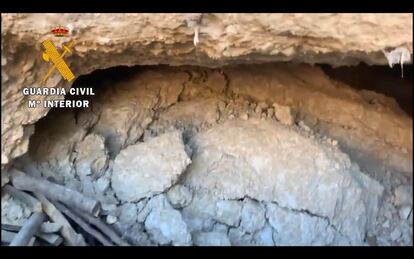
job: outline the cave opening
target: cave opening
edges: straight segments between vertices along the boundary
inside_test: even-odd
[[[13,165],[18,169],[63,185],[103,203],[101,219],[121,233],[132,244],[142,245],[201,244],[207,239],[213,239],[222,244],[267,244],[276,245],[310,241],[323,244],[361,244],[365,242],[376,245],[389,237],[390,231],[381,224],[369,222],[388,214],[395,188],[412,183],[412,143],[407,142],[412,130],[412,65],[405,66],[403,79],[399,70],[381,66],[360,65],[353,67],[312,66],[301,64],[276,63],[272,64],[242,65],[217,68],[185,66],[122,66],[99,70],[81,76],[74,81],[72,88],[93,88],[95,96],[66,96],[67,99],[89,99],[90,108],[62,109],[54,108],[45,117],[38,121],[30,141],[28,154],[15,160]],[[365,208],[356,212],[341,206],[343,213],[351,218],[364,217],[364,224],[324,215],[326,211],[308,203],[300,194],[313,190],[322,203],[333,201],[323,197],[332,186],[337,186],[341,176],[350,181],[349,186],[340,186],[333,198],[344,199],[348,190],[364,193],[349,202]],[[281,237],[292,235],[287,228],[301,220],[309,232],[287,238]],[[335,225],[329,225],[334,220],[346,224],[353,222],[355,226],[340,232]],[[162,235],[158,226],[166,220],[170,229]],[[280,181],[287,186],[285,192],[269,190],[281,188],[276,181]],[[311,236],[324,231],[329,233],[314,241]],[[290,183],[301,186],[298,193],[288,188]],[[285,219],[285,225],[276,226],[275,220]],[[389,220],[395,225],[401,221],[393,216]],[[384,198],[380,198],[380,184],[385,190]],[[308,181],[302,182],[295,178],[295,173]],[[91,244],[96,244],[97,240],[87,234]],[[319,172],[332,173],[329,177],[321,177]],[[413,242],[402,237],[395,242]],[[373,202],[382,199],[379,208]],[[253,211],[252,219],[248,218],[249,210]],[[325,226],[323,230],[312,224]],[[362,227],[370,230],[360,233]],[[169,220],[159,215],[169,215]]]

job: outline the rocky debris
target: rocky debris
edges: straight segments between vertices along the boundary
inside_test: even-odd
[[[104,143],[104,137],[94,134],[88,134],[82,141],[77,143],[74,149],[76,156],[74,157],[75,161],[75,168],[76,172],[79,177],[85,177],[90,175],[99,176],[103,174],[108,164],[108,159],[107,154]]]
[[[47,114],[48,109],[27,109],[23,103],[27,101],[21,94],[22,87],[40,82],[47,70],[47,66],[43,66],[32,58],[38,53],[38,43],[49,36],[50,24],[71,24],[75,31],[77,42],[73,49],[75,53],[67,62],[77,76],[87,74],[94,70],[123,65],[127,66],[153,64],[216,66],[230,64],[290,61],[310,63],[326,63],[335,65],[357,64],[362,61],[371,64],[387,64],[387,60],[381,50],[389,47],[393,48],[405,45],[412,53],[412,29],[412,14],[224,14],[203,14],[202,25],[200,29],[202,44],[197,45],[197,56],[193,42],[193,29],[186,26],[185,14],[132,14],[127,16],[120,14],[51,14],[46,17],[42,14],[2,14],[3,27],[2,31],[3,45],[17,47],[12,49],[2,48],[2,97],[2,110],[5,115],[2,142],[2,166],[27,151],[29,138],[33,133],[31,124]],[[57,73],[48,80],[48,87],[68,86]],[[102,31],[109,32],[103,37],[95,37]],[[330,25],[328,29],[320,26],[321,22]],[[17,51],[22,44],[25,53]],[[42,96],[39,100],[47,99]]]
[[[407,205],[412,206],[413,202],[413,191],[412,186],[408,185],[401,185],[396,188],[394,192],[394,204],[398,206],[402,206]]]
[[[158,196],[159,198],[151,202],[151,200],[147,205],[149,212],[145,219],[145,229],[149,234],[152,240],[156,242],[161,245],[165,245],[169,244],[176,245],[190,245],[192,241],[191,240],[191,236],[186,224],[183,219],[180,213],[172,207],[164,197]]]
[[[386,190],[384,193],[383,201],[377,216],[377,223],[370,230],[370,235],[376,238],[376,243],[372,245],[387,246],[401,246],[412,245],[413,240],[412,237],[413,233],[412,222],[412,207],[409,205],[395,205],[396,192],[398,193],[404,189],[403,187],[409,185],[400,185],[408,180],[404,180],[403,174],[393,173],[395,174],[388,174],[380,180],[386,185]]]
[[[182,173],[191,162],[184,149],[181,133],[177,131],[170,132],[149,140],[148,142],[132,145],[122,150],[115,160],[112,173],[112,186],[118,198],[124,201],[138,201],[143,198],[152,196],[162,192],[174,184]]]
[[[136,204],[132,203],[126,203],[118,207],[119,211],[120,211],[119,216],[119,221],[124,224],[129,226],[133,225],[137,222],[138,216],[138,208]]]
[[[190,189],[185,186],[177,184],[172,187],[166,194],[167,197],[171,205],[175,208],[181,208],[185,207],[191,202],[192,198],[192,193]]]
[[[30,209],[27,205],[20,201],[12,197],[8,194],[2,194],[1,201],[1,214],[2,224],[21,225],[29,218],[32,213]]]
[[[150,240],[150,239],[148,235],[145,231],[143,224],[136,224],[132,226],[123,224],[121,224],[118,222],[114,224],[114,226],[122,236],[125,239],[132,244],[138,246],[151,246],[155,244]]]
[[[310,214],[305,212],[300,212],[287,209],[283,209],[272,203],[267,203],[267,213],[266,215],[270,224],[275,231],[273,233],[273,238],[275,245],[280,245],[284,246],[289,245],[350,245],[361,244],[361,240],[352,241],[340,232],[336,230],[336,227],[330,225],[330,221],[328,219]]]
[[[43,120],[37,124],[37,132],[36,137],[32,138],[29,153],[30,157],[27,157],[26,164],[36,164],[36,171],[42,172],[39,176],[46,178],[51,177],[60,182],[66,182],[75,178],[76,174],[74,159],[73,158],[75,146],[84,139],[87,132],[86,128],[90,125],[81,126],[77,124],[74,113],[69,110],[63,110],[59,111],[55,110],[48,119],[52,119],[53,123]],[[100,147],[87,147],[94,150]],[[95,142],[93,143],[97,144],[100,142]],[[28,170],[28,172],[32,172],[32,170]]]
[[[341,226],[341,233],[352,244],[362,244],[366,230],[372,223],[378,210],[378,203],[383,190],[382,186],[359,171],[358,167],[350,161],[349,157],[336,148],[306,138],[297,133],[278,124],[265,121],[242,121],[232,120],[197,135],[189,141],[193,151],[193,162],[189,167],[185,176],[185,183],[192,188],[208,190],[222,199],[239,199],[248,196],[260,201],[275,201],[282,207],[297,211],[307,211],[312,215],[317,215],[318,223],[321,228],[327,228],[329,221],[333,228]],[[296,237],[298,242],[303,238],[302,242],[334,242],[330,234],[324,238],[316,241],[305,237]],[[309,217],[303,224],[316,224],[314,217]],[[308,229],[316,233],[321,229],[317,227]]]
[[[196,132],[209,126],[216,124],[219,118],[219,114],[217,108],[219,101],[217,98],[210,98],[206,99],[200,99],[182,102],[179,103],[171,107],[166,111],[160,114],[159,118],[151,127],[152,131],[158,132],[170,126],[180,129],[184,130],[188,130],[192,129]]]
[[[91,111],[84,111],[78,116],[81,118],[90,118],[89,120],[96,118],[94,123],[91,128],[91,132],[104,136],[109,155],[113,158],[119,154],[120,150],[139,141],[141,137],[148,138],[148,126],[154,122],[154,110],[160,109],[164,109],[174,104],[178,101],[178,97],[183,90],[183,82],[187,79],[187,74],[179,71],[160,69],[147,69],[139,76],[127,77],[119,82],[113,82],[118,86],[112,87],[107,85],[112,81],[110,77],[98,86],[104,89],[94,99]],[[165,79],[166,76],[169,77],[168,83]],[[146,137],[143,135],[147,131]]]
[[[199,246],[229,246],[231,245],[230,241],[228,237],[225,233],[219,232],[195,232],[193,235],[193,239],[194,245]]]
[[[236,96],[247,96],[256,102],[276,103],[280,106],[290,107],[284,109],[293,111],[294,118],[312,117],[317,123],[307,123],[314,131],[338,141],[341,147],[345,148],[353,160],[364,166],[364,170],[383,173],[384,169],[393,171],[402,172],[409,176],[413,172],[412,153],[412,119],[395,104],[395,100],[378,93],[367,91],[355,91],[347,85],[329,78],[321,68],[306,65],[290,66],[283,64],[267,64],[254,67],[246,65],[227,67],[222,69],[229,79],[229,90]],[[373,107],[370,101],[374,97],[381,100],[379,106]],[[262,80],[266,80],[261,88],[259,85]],[[373,95],[368,98],[365,92],[369,92]],[[285,123],[289,123],[293,120],[289,119]],[[274,114],[277,118],[277,108]],[[395,134],[397,128],[399,133]]]
[[[93,182],[94,186],[94,192],[100,195],[105,195],[105,193],[109,190],[110,186],[110,179],[106,177],[101,177],[97,179],[97,180]]]
[[[317,132],[317,126],[325,122],[326,109],[315,104],[308,104],[312,109],[304,109],[308,97],[313,98],[306,86],[296,91],[286,90],[297,68],[321,78],[315,70],[297,66],[288,73],[276,65],[273,71],[280,72],[280,82],[275,83],[281,95],[287,94],[286,101],[274,100],[261,101],[261,93],[270,93],[260,82],[255,82],[253,92],[239,90],[249,84],[249,80],[232,84],[241,74],[233,71],[228,82],[214,70],[197,68],[197,74],[190,68],[165,69],[160,72],[145,69],[133,80],[115,84],[113,88],[101,88],[105,92],[93,102],[93,109],[81,111],[73,118],[68,112],[52,113],[38,124],[30,149],[31,158],[22,164],[33,176],[49,178],[103,202],[101,216],[113,228],[122,224],[122,234],[129,243],[138,245],[163,244],[192,244],[196,233],[219,233],[224,241],[226,236],[232,245],[327,244],[356,244],[401,245],[412,244],[412,206],[393,198],[401,195],[393,190],[407,185],[407,179],[402,178],[397,181],[395,172],[386,175],[393,181],[379,179],[387,188],[374,230],[370,227],[374,223],[381,190],[377,183],[362,175],[359,168],[342,151],[343,141]],[[154,178],[149,182],[135,179],[130,188],[115,187],[116,189],[131,190],[156,186],[157,190],[129,201],[114,195],[113,171],[121,169],[120,162],[115,169],[113,164],[124,151],[128,154],[122,163],[122,167],[137,159],[147,160],[164,151],[169,154],[183,154],[176,166],[179,170],[173,176],[154,169],[166,159],[154,158],[150,167],[144,167]],[[322,81],[321,91],[327,102],[345,97],[350,102],[363,102],[353,91],[339,84],[331,92],[332,81]],[[283,106],[302,110],[294,116],[299,125],[284,126],[276,122],[276,108],[266,105],[275,101]],[[332,125],[344,123],[344,134],[356,132],[360,125],[350,118],[357,115],[359,110],[352,106],[356,110],[347,115],[349,119],[330,117]],[[95,153],[97,158],[107,156],[108,162],[101,170],[91,171],[89,175],[79,177],[76,166],[87,168],[95,158]],[[175,128],[184,132],[173,146],[167,141],[161,145],[151,144]],[[128,167],[129,172],[118,180],[124,184],[144,166],[137,163]],[[91,144],[87,148],[95,151],[78,156],[76,151],[87,143]],[[55,120],[71,129],[50,127]],[[147,146],[138,154],[130,150],[141,145]],[[194,163],[186,169],[186,158],[194,158]],[[187,227],[186,232],[170,226],[176,224]],[[127,116],[117,116],[124,111],[130,115],[140,114],[132,119]],[[376,133],[362,134],[368,142]],[[56,157],[44,151],[49,148],[57,153]],[[16,165],[29,157],[24,156],[14,161]],[[43,141],[49,134],[56,142]],[[111,109],[110,117],[100,116]],[[316,115],[312,120],[304,111]],[[294,94],[304,94],[301,100]],[[388,112],[388,108],[385,100],[383,108]],[[295,233],[286,233],[294,229]]]
[[[293,113],[290,107],[289,106],[285,106],[274,103],[273,106],[275,111],[275,115],[278,121],[285,125],[293,125],[295,121],[295,119]]]
[[[106,219],[106,223],[111,224],[109,225],[116,223],[118,220],[119,219],[115,216],[111,215],[107,215]]]

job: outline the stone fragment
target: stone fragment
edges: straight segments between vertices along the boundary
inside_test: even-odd
[[[287,125],[293,125],[295,120],[293,113],[290,107],[289,106],[285,106],[274,103],[273,106],[275,110],[275,115],[279,122],[280,121],[282,124]]]
[[[129,146],[121,152],[116,158],[113,166],[112,179],[112,187],[119,199],[126,201],[137,201],[143,198],[152,196],[162,192],[174,184],[185,169],[191,162],[190,158],[186,154],[180,131],[173,131],[151,139],[147,142]]]
[[[112,224],[116,223],[118,220],[119,219],[115,216],[111,215],[107,215],[106,220],[107,223],[111,225]]]
[[[413,202],[413,191],[412,186],[408,185],[399,185],[394,191],[394,204],[397,206],[402,206],[407,205],[412,206]]]
[[[95,181],[94,182],[94,187],[95,193],[104,195],[108,190],[110,187],[110,180],[108,178],[104,177],[101,177]]]
[[[146,231],[150,234],[151,239],[162,245],[172,244],[173,245],[191,245],[191,236],[184,221],[183,220],[181,214],[177,210],[171,209],[166,209],[155,207],[157,208],[152,209],[145,221],[145,227]]]
[[[192,193],[190,189],[189,188],[182,185],[174,185],[166,194],[166,195],[169,201],[174,208],[182,208],[186,206],[191,202],[192,198]]]
[[[122,205],[119,208],[120,213],[119,214],[119,219],[121,223],[128,225],[133,225],[137,222],[138,214],[138,209],[136,204],[132,203],[126,203]]]
[[[106,168],[108,162],[107,153],[104,142],[105,141],[103,137],[96,134],[89,134],[80,142],[76,144],[75,149],[76,158],[75,163],[76,172],[79,177],[84,177],[92,174],[97,175],[101,175]]]

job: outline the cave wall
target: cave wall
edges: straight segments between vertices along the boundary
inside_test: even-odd
[[[363,62],[370,64],[388,64],[382,52],[383,49],[404,46],[412,53],[412,14],[203,14],[200,27],[200,41],[196,48],[193,43],[194,28],[187,23],[188,16],[184,14],[2,14],[2,102],[2,168],[15,158],[27,152],[29,138],[33,133],[33,124],[48,113],[48,109],[27,109],[27,100],[21,93],[22,87],[39,85],[48,68],[41,59],[42,50],[40,43],[51,36],[49,32],[52,27],[59,24],[69,26],[72,30],[71,38],[75,39],[74,53],[66,60],[76,76],[89,73],[95,70],[121,65],[149,65],[153,64],[192,65],[217,67],[229,64],[287,61],[309,63],[325,63],[333,66],[346,65],[353,65]],[[47,82],[47,87],[71,87],[67,82],[62,81],[61,76],[55,72]]]

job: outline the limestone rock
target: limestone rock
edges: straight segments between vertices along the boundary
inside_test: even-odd
[[[228,237],[225,233],[221,232],[197,232],[193,234],[193,239],[194,245],[199,246],[229,246],[231,245],[230,241]]]
[[[95,195],[96,195],[93,181],[90,176],[86,176],[80,181],[81,185],[81,192],[87,196],[91,197],[95,197]]]
[[[90,134],[85,137],[81,142],[77,143],[75,147],[76,157],[76,161],[75,166],[78,176],[82,177],[87,176],[92,174],[99,175],[103,173],[107,166],[108,160],[103,137],[95,134]]]
[[[265,210],[263,206],[259,203],[248,198],[246,198],[243,202],[243,207],[241,215],[241,222],[240,226],[242,230],[247,232],[249,233],[253,233],[258,230],[264,227],[265,223],[266,223],[265,214]]]
[[[275,115],[276,117],[282,124],[287,125],[293,125],[295,121],[294,115],[290,107],[289,106],[285,106],[274,103],[273,106],[275,110]]]
[[[210,194],[205,192],[195,192],[191,203],[187,207],[183,208],[182,212],[183,218],[191,232],[198,231],[211,231],[215,222],[213,218],[215,216],[217,199]]]
[[[168,191],[166,195],[169,201],[174,208],[182,208],[186,206],[191,202],[192,198],[192,193],[190,189],[182,185],[175,185]]]
[[[236,94],[242,96],[248,96],[257,102],[277,103],[279,105],[290,107],[299,119],[304,120],[313,130],[336,140],[350,153],[352,159],[361,164],[366,165],[364,169],[374,173],[385,169],[403,172],[409,176],[413,172],[412,153],[413,142],[412,127],[413,123],[411,118],[404,113],[398,106],[393,99],[372,91],[368,96],[364,92],[353,91],[349,86],[334,80],[318,67],[304,65],[266,64],[259,66],[241,66],[227,67],[223,69],[230,80],[229,89]],[[370,102],[373,98],[382,100],[379,108],[372,108]],[[312,117],[317,124],[310,122],[306,117]],[[391,87],[392,84],[383,87]],[[403,152],[405,148],[407,152]]]
[[[222,223],[226,224],[230,226],[239,226],[240,222],[241,213],[242,207],[241,203],[237,201],[233,201],[221,200],[216,203],[216,212],[214,216],[214,219]]]
[[[247,121],[232,120],[195,136],[190,141],[193,151],[193,162],[188,169],[184,182],[191,188],[210,191],[222,199],[239,199],[247,196],[260,201],[275,201],[282,207],[300,211],[307,211],[322,218],[327,218],[333,226],[338,227],[349,240],[351,244],[362,244],[366,229],[371,226],[373,220],[378,210],[378,203],[384,188],[377,182],[360,172],[357,166],[352,163],[347,155],[332,147],[304,137],[293,130],[272,122],[251,120]],[[315,219],[311,218],[304,220],[304,224],[314,224]],[[318,241],[328,243],[333,241],[327,237]],[[311,239],[296,239],[304,242],[311,241]],[[319,228],[310,228],[309,231],[319,231]],[[321,224],[325,224],[326,220],[320,220]]]
[[[101,177],[95,181],[94,182],[94,187],[95,193],[103,195],[107,192],[110,187],[110,179],[109,179],[106,177]]]
[[[138,213],[138,209],[136,204],[132,203],[125,203],[119,207],[120,212],[119,215],[119,219],[121,223],[125,224],[130,226],[135,224],[137,221]]]
[[[232,246],[250,246],[254,245],[253,240],[253,236],[250,234],[244,233],[238,228],[230,228],[228,235]]]
[[[147,142],[130,146],[120,152],[116,158],[113,166],[112,179],[112,187],[119,198],[125,201],[137,201],[143,198],[152,196],[163,191],[175,183],[179,176],[191,162],[184,149],[181,133],[177,131],[173,131],[152,139]]]
[[[401,206],[408,205],[412,206],[413,202],[413,191],[412,186],[408,185],[401,185],[395,189],[394,194],[394,204],[398,206]]]
[[[117,222],[118,220],[119,219],[115,216],[111,215],[107,215],[106,219],[106,223],[111,225]]]
[[[152,239],[162,245],[171,243],[174,245],[191,245],[191,236],[184,221],[183,220],[181,214],[177,211],[173,209],[165,209],[156,207],[150,212],[145,221],[145,228],[150,235]]]
[[[261,230],[257,231],[254,235],[254,241],[256,245],[263,246],[273,246],[275,245],[273,239],[273,230],[271,226],[270,226],[268,222]]]
[[[1,199],[1,218],[2,224],[21,225],[23,225],[30,216],[31,214],[30,208],[24,203],[12,197],[8,194],[2,194]]]
[[[47,14],[2,14],[2,111],[4,116],[2,123],[2,166],[26,152],[28,147],[28,140],[33,133],[31,124],[47,114],[48,108],[26,109],[26,99],[20,94],[23,86],[39,84],[49,68],[37,58],[39,42],[48,38],[51,24],[70,24],[78,42],[74,47],[74,54],[66,61],[76,76],[87,74],[97,69],[123,65],[128,66],[154,64],[216,66],[234,63],[290,61],[312,63],[326,63],[334,65],[351,65],[362,61],[371,64],[387,64],[387,60],[381,50],[385,48],[406,46],[412,54],[412,14],[252,14],[211,13],[204,14],[200,28],[201,44],[197,45],[197,56],[192,42],[194,30],[186,25],[185,14]],[[69,87],[58,74],[50,76],[48,87]],[[17,52],[24,44],[24,53]],[[15,48],[3,48],[3,46],[15,46]],[[330,26],[320,26],[321,22]],[[40,100],[48,98],[40,96]]]
[[[276,245],[286,246],[287,245],[351,245],[348,239],[343,237],[342,233],[336,231],[334,227],[330,226],[328,220],[320,217],[310,215],[303,212],[297,212],[287,209],[283,209],[273,203],[269,203],[267,206],[267,215],[270,224],[274,230],[273,238]]]

